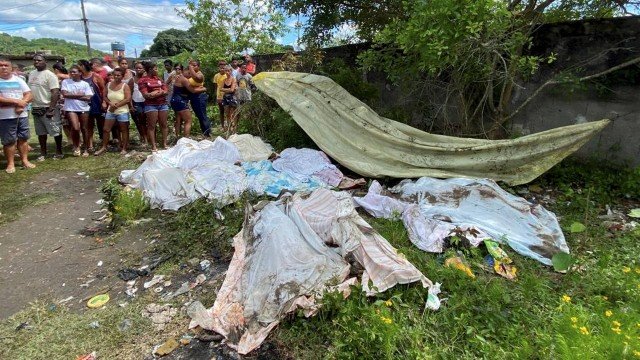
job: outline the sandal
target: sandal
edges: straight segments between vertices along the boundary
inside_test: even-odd
[[[15,173],[16,170],[14,166],[13,168],[9,168],[5,169],[5,172],[9,174],[11,174]]]
[[[75,149],[73,152],[73,156],[77,157],[81,156],[81,152],[80,149]]]

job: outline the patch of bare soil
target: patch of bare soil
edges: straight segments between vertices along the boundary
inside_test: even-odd
[[[56,199],[47,204],[33,206],[23,210],[23,216],[12,222],[0,226],[0,300],[0,319],[6,318],[17,312],[36,299],[42,298],[64,303],[72,308],[84,307],[84,299],[106,289],[121,288],[123,283],[116,275],[127,253],[139,253],[147,247],[143,234],[145,230],[139,226],[132,227],[114,242],[104,234],[95,231],[101,226],[100,218],[104,215],[97,201],[101,198],[99,191],[100,182],[80,173],[55,173],[47,172],[40,175],[29,184],[25,191],[51,194]]]

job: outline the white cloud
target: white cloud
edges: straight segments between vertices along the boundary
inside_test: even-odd
[[[117,41],[124,42],[127,47],[127,53],[133,53],[134,46],[140,49],[149,47],[157,32],[171,28],[186,29],[190,26],[186,20],[178,16],[171,2],[166,0],[153,3],[149,2],[130,0],[87,0],[84,5],[89,23],[91,47],[110,52],[110,43]],[[79,2],[74,0],[48,1],[28,4],[24,2],[32,0],[3,0],[0,9],[0,32],[5,32],[11,35],[24,37],[30,39],[46,37],[58,38],[82,44],[86,43],[82,22],[78,20],[82,17]],[[138,38],[135,44],[127,43],[131,36]]]

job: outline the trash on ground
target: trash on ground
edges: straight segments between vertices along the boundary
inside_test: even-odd
[[[142,316],[149,318],[152,322],[156,330],[164,330],[165,326],[175,317],[177,313],[177,309],[173,308],[169,304],[161,305],[153,303],[147,305],[142,311]]]
[[[154,350],[154,354],[160,356],[164,356],[169,354],[179,347],[181,345],[175,339],[171,338]]]
[[[459,257],[452,257],[445,260],[444,265],[447,267],[452,267],[459,270],[463,272],[468,276],[473,279],[477,278],[476,277],[473,273],[469,266]]]
[[[208,270],[211,264],[212,263],[208,260],[203,260],[198,264],[200,265],[200,269],[201,271],[205,271]]]
[[[163,301],[168,301],[174,298],[175,297],[189,292],[190,290],[189,282],[185,282],[181,284],[181,285],[178,289],[172,292],[166,293],[162,298]]]
[[[90,328],[95,329],[96,329],[100,327],[99,321],[95,320],[97,321],[92,321],[89,325]]]
[[[87,302],[87,307],[92,308],[98,308],[104,306],[110,299],[109,295],[107,294],[101,294],[93,297]]]
[[[151,280],[144,283],[143,286],[146,289],[150,288],[164,281],[164,275],[154,275],[152,279]]]
[[[73,298],[74,300],[74,296],[70,296],[66,298],[59,301],[58,300],[58,304],[63,304],[72,300]]]
[[[308,317],[317,311],[316,296],[337,283],[346,281],[351,269],[350,260],[363,269],[362,278],[363,290],[370,295],[382,292],[398,284],[417,282],[428,288],[432,283],[356,213],[350,194],[343,192],[335,192],[319,188],[307,196],[300,193],[282,196],[279,201],[268,203],[256,213],[251,206],[247,206],[245,223],[241,232],[234,237],[235,251],[224,281],[218,293],[213,307],[207,311],[207,321],[199,316],[190,324],[190,328],[200,326],[205,329],[214,331],[226,337],[228,344],[241,354],[245,354],[258,347],[285,314],[301,307]]]
[[[524,184],[534,179],[575,151],[611,122],[604,120],[562,127],[510,140],[492,140],[451,137],[427,133],[405,124],[382,117],[365,104],[353,96],[328,77],[303,73],[285,72],[262,72],[254,77],[256,86],[265,94],[275,99],[278,103],[315,142],[320,148],[339,163],[362,176],[378,178],[388,176],[398,178],[414,178],[422,176],[443,177],[487,177],[513,185]]]
[[[440,289],[441,285],[440,283],[436,283],[428,289],[428,296],[427,300],[425,304],[425,309],[429,309],[435,311],[439,309],[441,305],[441,301],[438,297],[438,295],[441,291]]]

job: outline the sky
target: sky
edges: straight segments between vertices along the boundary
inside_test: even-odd
[[[139,55],[142,49],[148,48],[159,31],[174,28],[185,30],[189,27],[189,22],[178,16],[176,10],[184,7],[184,0],[85,0],[85,11],[88,19],[91,47],[110,53],[110,42],[124,42],[127,56]],[[80,0],[0,0],[0,32],[29,39],[42,38],[57,38],[86,45],[80,4]],[[295,45],[297,37],[294,27],[296,18],[290,18],[285,21],[289,30],[278,42],[287,45]]]

